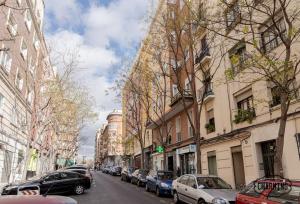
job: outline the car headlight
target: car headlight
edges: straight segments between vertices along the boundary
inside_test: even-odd
[[[161,187],[168,188],[169,186],[169,185],[165,183],[161,183]]]
[[[214,198],[212,201],[213,204],[226,204],[227,203],[226,200],[225,200],[221,198]]]

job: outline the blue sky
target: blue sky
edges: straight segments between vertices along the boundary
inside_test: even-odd
[[[104,91],[113,86],[113,81],[116,79],[118,71],[122,66],[122,62],[126,61],[135,55],[138,45],[143,38],[147,29],[147,17],[150,4],[156,0],[45,0],[46,15],[45,18],[45,31],[46,39],[52,50],[62,52],[69,50],[78,50],[80,65],[83,69],[76,74],[76,80],[86,86],[96,102],[95,110],[99,115],[98,121],[94,124],[90,124],[83,129],[81,133],[82,137],[88,138],[85,142],[80,144],[80,155],[93,156],[94,150],[94,138],[97,130],[105,120],[107,114],[115,108],[120,108],[120,105],[114,102],[114,94],[106,95]]]

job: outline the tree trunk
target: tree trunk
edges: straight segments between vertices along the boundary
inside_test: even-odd
[[[164,148],[163,155],[163,168],[162,166],[163,170],[167,170],[167,158],[165,150],[165,146]]]
[[[144,148],[142,146],[141,151],[141,169],[145,169],[145,162],[144,158],[145,158],[144,152]]]
[[[200,174],[202,173],[201,156],[201,151],[200,147],[201,143],[201,139],[199,131],[196,131],[196,146],[197,162],[197,173]]]
[[[286,126],[287,118],[287,114],[289,106],[288,95],[284,93],[282,94],[281,95],[281,111],[280,122],[279,127],[278,136],[276,140],[276,144],[274,160],[274,173],[275,175],[284,176],[283,169],[282,159],[284,143],[284,138]]]

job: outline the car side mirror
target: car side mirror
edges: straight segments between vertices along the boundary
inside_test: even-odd
[[[194,189],[197,189],[197,185],[195,183],[193,186]]]

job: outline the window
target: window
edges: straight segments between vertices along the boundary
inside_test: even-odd
[[[211,152],[207,152],[208,167],[209,175],[217,175],[217,166],[216,155],[216,151],[209,151]]]
[[[16,36],[17,34],[17,29],[18,27],[15,19],[12,13],[11,9],[9,9],[8,12],[8,16],[7,27],[9,31],[12,36]]]
[[[207,123],[205,127],[207,131],[207,133],[210,133],[215,132],[215,125],[214,110],[212,109],[208,111],[207,112]]]
[[[186,49],[185,49],[184,53],[184,57],[185,61],[188,61],[190,57],[190,53],[188,48]]]
[[[181,119],[182,118],[178,117],[176,119],[176,138],[177,142],[180,142],[181,140]]]
[[[272,101],[271,102],[270,107],[273,107],[279,105],[281,102],[280,92],[278,86],[275,86],[271,88]]]
[[[193,137],[193,128],[191,123],[189,119],[187,117],[188,123],[188,133],[189,137]],[[192,122],[193,120],[193,114],[192,110],[190,111],[189,112],[189,116]]]
[[[7,53],[9,52],[4,50],[0,52],[0,64],[3,69],[8,73],[10,72],[12,63],[12,59],[9,53]]]
[[[34,75],[35,71],[35,63],[34,63],[32,58],[30,58],[29,65],[29,70],[32,75]]]
[[[187,79],[186,77],[185,84],[185,91],[189,92],[190,90],[191,92],[191,77],[190,75]]]
[[[180,0],[180,10],[182,10],[182,8],[183,8],[185,4],[185,0]]]
[[[16,80],[15,82],[18,89],[21,91],[23,87],[23,80],[21,76],[20,72],[17,71]]]
[[[29,31],[30,31],[32,23],[32,19],[31,14],[29,10],[26,10],[25,13],[25,24],[28,30]]]
[[[292,185],[291,188],[292,189],[288,192],[285,190],[276,189],[276,188],[272,190],[268,196],[268,200],[274,201],[277,203],[289,203],[294,204],[299,203],[300,187],[295,185]]]
[[[240,18],[240,10],[239,5],[237,1],[236,1],[228,7],[226,12],[225,13],[226,17],[226,21],[227,29],[232,29],[238,22]]]
[[[196,180],[194,176],[189,176],[188,185],[188,186],[193,188],[197,188],[197,184]]]
[[[39,43],[38,34],[35,32],[33,36],[33,41],[34,47],[37,51],[39,48],[40,44]]]
[[[19,7],[20,5],[21,7],[22,0],[16,0]]]
[[[17,112],[16,107],[14,107],[12,108],[11,119],[11,124],[12,122],[15,126],[17,123]]]
[[[188,181],[189,177],[187,176],[183,176],[179,179],[179,183],[186,185],[188,184]]]
[[[4,116],[3,115],[4,107],[4,97],[0,92],[0,115]]]
[[[282,92],[278,86],[273,85],[270,89],[271,93],[272,100],[270,102],[270,107],[274,107],[281,104],[281,94]],[[290,80],[289,93],[288,92],[290,100],[296,99],[298,96],[298,91],[295,85],[295,80]]]
[[[178,88],[177,84],[173,84],[172,87],[173,93],[173,97],[178,94]]]
[[[276,22],[277,23],[270,26],[265,30],[261,32],[262,45],[262,49],[267,53],[279,46],[281,44],[282,40],[281,38],[285,38],[286,36],[286,28],[284,18],[281,18]],[[278,29],[276,28],[277,26],[278,28]]]
[[[176,43],[176,32],[174,31],[173,30],[170,34],[170,42],[172,43]]]
[[[27,97],[27,101],[31,106],[33,99],[33,92],[34,91],[30,90]]]
[[[47,182],[56,181],[60,179],[59,173],[56,173],[45,177],[44,180]]]
[[[168,0],[167,3],[172,4],[176,4],[176,0]]]
[[[246,51],[246,45],[244,41],[237,43],[229,52],[229,56],[231,63],[233,71],[233,73],[237,74],[239,72],[243,70],[244,66],[244,64],[247,58]]]
[[[28,49],[24,39],[24,37],[21,42],[21,55],[25,61],[27,59]]]
[[[248,97],[237,102],[237,106],[239,110],[249,110],[253,108],[253,97],[252,95]]]

